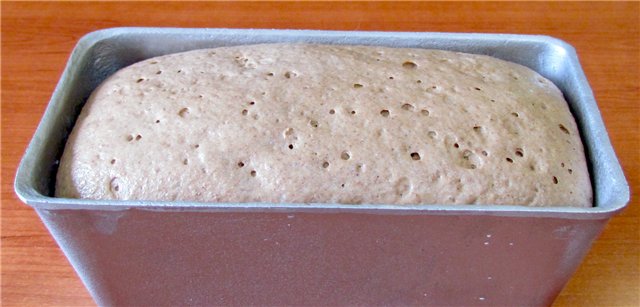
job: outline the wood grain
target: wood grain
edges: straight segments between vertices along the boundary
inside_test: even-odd
[[[632,202],[623,213],[613,218],[576,273],[555,302],[554,306],[640,306],[639,288],[640,238],[639,226],[640,206],[638,199],[640,188],[639,142],[640,136],[639,115],[640,95],[639,84],[640,6],[638,2],[584,3],[580,2],[562,3],[527,2],[513,3],[472,2],[468,3],[275,3],[189,3],[115,2],[93,3],[38,2],[22,3],[2,2],[2,9],[2,244],[2,306],[95,305],[67,261],[33,211],[16,198],[12,186],[16,167],[37,125],[74,45],[82,35],[97,29],[120,26],[140,26],[315,29],[523,33],[551,35],[567,41],[577,49],[584,69],[592,86],[613,143],[632,189]]]

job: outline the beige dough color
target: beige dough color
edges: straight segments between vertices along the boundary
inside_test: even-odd
[[[549,81],[525,67],[486,56],[431,50],[376,47],[293,44],[266,44],[191,51],[148,59],[120,70],[98,87],[85,105],[69,138],[57,175],[56,197],[99,199],[234,202],[382,204],[487,204],[591,207],[592,191],[579,131],[561,92]]]

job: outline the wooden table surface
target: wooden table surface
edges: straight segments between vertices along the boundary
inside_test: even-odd
[[[2,13],[2,301],[3,306],[94,305],[93,301],[66,259],[31,208],[22,204],[14,194],[12,186],[16,167],[37,125],[74,45],[81,36],[91,31],[109,27],[134,26],[261,28],[472,32],[544,34],[561,38],[575,47],[594,92],[612,141],[632,189],[632,201],[624,212],[612,219],[554,305],[559,306],[639,306],[640,276],[639,194],[640,188],[639,137],[640,3],[409,3],[399,4],[377,3],[154,3],[14,3],[2,2]]]

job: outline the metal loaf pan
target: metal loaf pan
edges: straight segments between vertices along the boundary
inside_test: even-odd
[[[91,33],[82,38],[75,48],[41,122],[18,169],[15,185],[17,196],[34,208],[64,252],[97,303],[103,305],[363,305],[550,305],[576,268],[610,217],[623,208],[629,200],[629,189],[609,140],[594,98],[573,48],[559,39],[543,36],[490,34],[358,32],[291,30],[184,29],[165,28],[114,28]],[[509,206],[466,206],[430,205],[419,206],[311,204],[154,202],[146,201],[102,201],[54,198],[52,192],[57,161],[77,115],[92,90],[108,76],[120,68],[150,57],[192,49],[268,42],[300,42],[373,45],[443,49],[490,55],[530,67],[556,83],[564,93],[577,120],[588,157],[595,197],[594,208],[540,208]]]

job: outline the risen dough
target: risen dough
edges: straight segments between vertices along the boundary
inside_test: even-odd
[[[491,57],[435,50],[295,44],[268,44],[198,50],[148,59],[118,71],[96,89],[84,107],[67,144],[58,172],[56,196],[95,199],[174,200],[225,202],[421,204],[506,204],[540,206],[592,206],[592,191],[579,132],[561,92],[552,83],[528,68]]]

